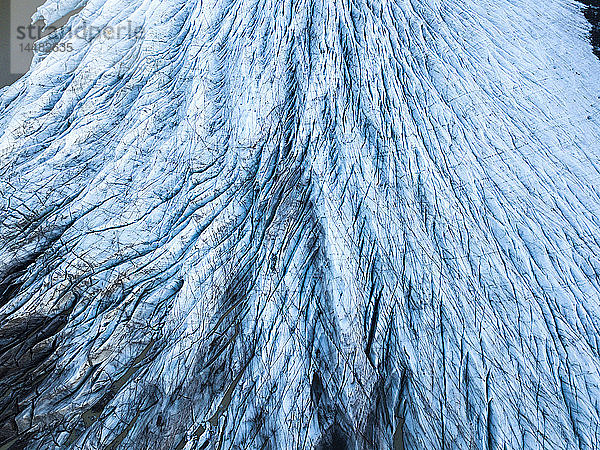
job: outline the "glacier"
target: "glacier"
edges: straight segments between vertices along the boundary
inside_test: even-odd
[[[65,26],[43,39],[53,44],[70,44],[71,51],[38,51],[27,75],[0,91],[0,449],[443,449],[600,449],[600,60],[595,57],[581,3],[571,0],[89,0],[48,0],[33,17],[50,24],[81,7]]]

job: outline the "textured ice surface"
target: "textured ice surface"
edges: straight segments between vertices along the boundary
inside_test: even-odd
[[[72,42],[74,51],[37,54],[31,72],[0,94],[0,440],[6,448],[149,449],[600,449],[600,62],[593,54],[580,4],[569,0],[186,0],[92,0],[51,39]],[[104,29],[121,25],[143,30],[139,35],[72,37],[68,29]],[[50,0],[38,12],[49,24],[85,2]]]

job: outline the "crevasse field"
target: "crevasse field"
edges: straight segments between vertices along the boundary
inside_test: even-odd
[[[190,449],[600,450],[600,60],[594,56],[581,4],[571,0],[49,0],[35,15],[50,24],[76,8],[84,8],[44,42],[70,44],[72,51],[37,53],[28,75],[0,91],[0,449]]]

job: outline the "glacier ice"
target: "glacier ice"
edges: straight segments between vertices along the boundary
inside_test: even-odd
[[[35,15],[49,24],[76,8],[84,7],[47,40],[72,43],[73,51],[37,53],[29,74],[0,93],[0,448],[5,449],[226,449],[600,449],[600,62],[593,54],[581,6],[573,0],[127,0],[49,0]],[[102,31],[120,27],[142,31],[116,37]],[[81,36],[70,31],[84,28],[95,32]]]

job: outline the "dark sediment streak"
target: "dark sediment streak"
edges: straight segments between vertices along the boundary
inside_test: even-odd
[[[596,55],[600,58],[600,0],[578,0],[582,3],[587,6],[584,11],[584,15],[591,25],[590,40],[593,46],[593,50]]]

